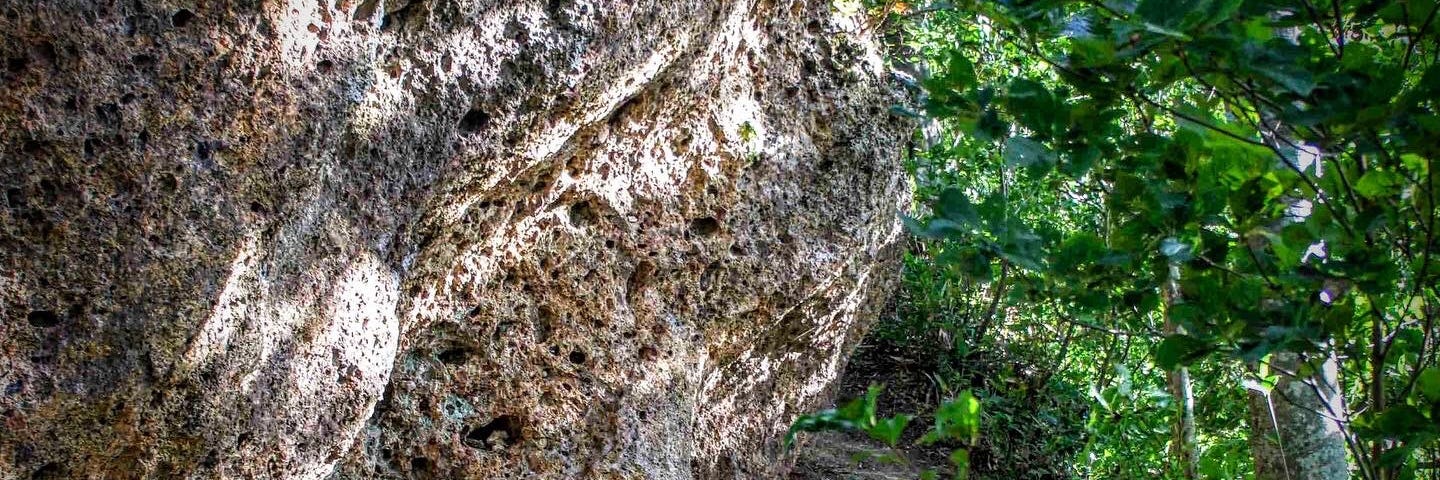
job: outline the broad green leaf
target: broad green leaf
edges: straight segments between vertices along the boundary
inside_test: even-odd
[[[839,417],[863,428],[875,424],[876,403],[879,395],[884,389],[883,385],[871,384],[868,388],[865,396],[853,400],[839,409]]]
[[[1155,358],[1157,366],[1164,370],[1169,371],[1192,362],[1200,358],[1214,350],[1214,346],[1207,342],[1187,335],[1170,335],[1165,338],[1155,350]]]
[[[1376,420],[1373,426],[1376,434],[1384,438],[1403,439],[1416,434],[1427,427],[1433,429],[1434,427],[1419,409],[1409,405],[1402,404],[1393,406],[1384,411]]]
[[[1023,137],[1012,137],[1007,140],[1004,155],[1007,165],[1014,167],[1030,168],[1035,167],[1046,167],[1053,166],[1056,160],[1054,154],[1047,148],[1039,142]]]
[[[936,215],[955,222],[963,227],[975,227],[980,225],[980,216],[975,206],[966,194],[958,189],[951,188],[943,191],[935,203]]]
[[[1403,182],[1403,178],[1393,172],[1378,170],[1369,170],[1355,183],[1354,188],[1357,194],[1370,199],[1375,199],[1395,195]]]
[[[1073,63],[1082,67],[1100,67],[1114,64],[1117,60],[1115,46],[1106,39],[1097,37],[1087,38],[1070,38],[1070,58]]]
[[[897,444],[901,435],[906,427],[914,416],[902,414],[877,421],[874,425],[866,429],[867,434],[891,447],[895,447]]]
[[[1440,367],[1434,367],[1432,366],[1421,371],[1416,382],[1416,389],[1425,398],[1433,403],[1440,403]]]
[[[1316,86],[1315,79],[1310,71],[1295,66],[1279,65],[1256,66],[1256,71],[1260,73],[1291,91],[1300,95],[1309,95]]]
[[[1273,38],[1273,30],[1269,27],[1267,19],[1261,16],[1256,16],[1243,23],[1243,27],[1246,38],[1252,42],[1263,43]]]
[[[1136,8],[1135,13],[1143,19],[1147,28],[1166,30],[1180,28],[1186,21],[1187,16],[1197,12],[1207,2],[1203,0],[1142,0]],[[1184,33],[1174,32],[1183,38]]]
[[[1068,118],[1065,106],[1059,103],[1049,89],[1039,82],[1021,78],[1013,81],[1007,86],[1005,99],[1007,111],[1018,120],[1020,124],[1043,138],[1048,138],[1063,127],[1063,121]]]
[[[977,80],[973,65],[960,49],[952,49],[949,53],[949,61],[945,73],[945,77],[950,88],[957,91],[965,91],[975,87]]]
[[[956,397],[945,402],[935,411],[935,425],[919,442],[923,444],[928,444],[947,439],[955,440],[973,444],[979,433],[980,421],[980,401],[967,389]]]

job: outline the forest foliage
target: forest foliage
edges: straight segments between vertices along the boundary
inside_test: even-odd
[[[1435,0],[987,0],[923,3],[881,0],[836,4],[866,12],[873,27],[904,46],[892,59],[920,100],[895,109],[922,121],[909,167],[916,189],[916,213],[905,221],[916,237],[906,260],[902,314],[876,328],[881,340],[935,353],[937,383],[958,386],[979,405],[981,447],[957,443],[957,449],[987,448],[994,467],[973,467],[974,476],[1122,478],[1255,478],[1264,408],[1274,409],[1278,383],[1304,382],[1331,407],[1306,419],[1337,432],[1345,447],[1343,472],[1364,479],[1440,478],[1440,332],[1435,325],[1440,309],[1435,157],[1440,154],[1440,40]],[[861,428],[884,424],[837,423],[807,415],[796,429]],[[1040,473],[1020,470],[1038,461],[1014,456],[1031,450],[1051,463]],[[1027,450],[999,446],[1019,438],[1033,444]],[[899,435],[883,432],[875,436],[893,446]]]

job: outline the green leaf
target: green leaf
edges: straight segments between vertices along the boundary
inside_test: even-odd
[[[1309,71],[1297,66],[1289,65],[1256,66],[1255,70],[1289,90],[1300,95],[1309,95],[1316,85],[1313,75]]]
[[[934,205],[937,216],[950,220],[964,227],[974,227],[980,225],[980,216],[975,206],[967,195],[958,189],[948,188],[942,192]]]
[[[870,437],[882,442],[891,447],[895,447],[898,444],[900,436],[906,427],[913,418],[911,415],[899,415],[878,421],[874,426],[864,429]]]
[[[1263,16],[1256,16],[1243,23],[1244,34],[1248,40],[1259,43],[1263,43],[1273,38],[1273,30],[1269,27],[1267,18]],[[1347,58],[1349,53],[1347,50]]]
[[[1044,138],[1048,138],[1063,127],[1063,120],[1068,119],[1068,111],[1042,83],[1022,78],[1011,82],[1007,88],[1005,98],[1007,111],[1016,118],[1021,125]]]
[[[864,397],[854,399],[839,409],[829,409],[801,416],[794,421],[784,437],[783,446],[789,449],[794,443],[796,436],[799,432],[842,431],[859,429],[868,431],[878,425],[875,419],[876,401],[883,389],[882,385],[872,384]]]
[[[1190,36],[1181,31],[1169,28],[1162,25],[1148,22],[1143,24],[1143,26],[1146,30],[1151,32],[1181,40],[1191,40]]]
[[[1373,427],[1375,432],[1382,437],[1393,439],[1403,439],[1421,432],[1423,428],[1428,427],[1433,428],[1428,420],[1421,411],[1410,405],[1401,404],[1392,406],[1384,411],[1376,421]]]
[[[980,401],[967,389],[956,397],[945,402],[935,411],[935,424],[927,434],[918,441],[923,444],[928,444],[947,439],[960,441],[973,444],[978,436],[980,423]]]
[[[1208,342],[1186,335],[1170,335],[1165,338],[1156,349],[1155,354],[1156,363],[1161,369],[1169,371],[1188,364],[1210,353],[1215,347]]]
[[[855,425],[851,422],[841,419],[837,411],[833,409],[828,409],[812,414],[802,415],[793,422],[784,439],[783,446],[788,449],[793,445],[797,434],[803,431],[810,432],[848,430],[855,428]]]
[[[1113,64],[1117,62],[1115,46],[1110,42],[1102,38],[1087,37],[1089,38],[1070,38],[1070,60],[1077,66],[1095,68]]]
[[[945,73],[945,78],[950,88],[957,91],[964,91],[974,87],[977,83],[977,78],[974,69],[973,63],[958,49],[953,49],[949,51],[950,56]]]
[[[1413,445],[1403,445],[1388,449],[1380,456],[1378,464],[1383,467],[1392,468],[1399,467],[1407,461],[1417,448]]]
[[[1400,175],[1392,172],[1372,169],[1364,174],[1355,184],[1354,189],[1361,196],[1371,199],[1375,199],[1395,195],[1404,181]]]
[[[956,467],[955,479],[963,479],[968,477],[970,461],[967,449],[955,449],[949,457],[950,462]]]
[[[862,428],[875,424],[876,402],[884,387],[877,384],[873,384],[868,387],[866,395],[860,398],[856,398],[839,409],[839,418],[851,422]]]
[[[1190,23],[1187,19],[1196,19],[1192,14],[1197,12],[1209,0],[1142,0],[1136,8],[1135,12],[1143,21],[1143,27],[1149,31],[1182,39],[1190,38],[1181,31]]]
[[[1004,157],[1008,166],[1015,167],[1021,167],[1028,168],[1053,166],[1056,161],[1055,155],[1041,143],[1025,137],[1012,137],[1006,141]]]
[[[1417,391],[1432,403],[1440,404],[1440,367],[1429,367],[1420,372],[1416,382]]]

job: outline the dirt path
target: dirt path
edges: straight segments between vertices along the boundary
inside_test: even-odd
[[[920,414],[907,429],[901,440],[902,449],[896,453],[905,457],[903,462],[879,460],[890,450],[858,433],[834,432],[801,434],[801,444],[796,447],[796,463],[789,480],[916,480],[926,468],[933,468],[942,473],[942,479],[948,471],[947,451],[937,447],[920,447],[913,445],[933,419],[928,415],[939,400],[934,385],[922,372],[925,368],[901,352],[867,343],[859,347],[852,357],[842,378],[836,401],[841,403],[862,395],[871,384],[883,384],[887,387],[877,402],[879,416],[885,417],[901,413]]]
[[[877,457],[885,453],[883,448],[876,447],[874,443],[843,433],[830,433],[809,434],[809,441],[798,449],[795,467],[790,476],[789,480],[916,480],[923,469],[913,463],[909,465],[892,461],[880,461]]]

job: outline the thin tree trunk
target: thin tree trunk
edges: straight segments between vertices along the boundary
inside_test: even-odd
[[[1179,415],[1173,429],[1174,435],[1172,446],[1172,456],[1179,465],[1184,479],[1196,479],[1199,461],[1194,412],[1194,404],[1193,393],[1187,368],[1180,367],[1168,374],[1170,394],[1177,400]]]
[[[1178,465],[1183,479],[1197,479],[1199,459],[1196,437],[1193,392],[1187,368],[1182,366],[1166,373],[1169,391],[1176,404],[1177,414],[1172,430],[1171,456],[1174,462]],[[1166,303],[1165,322],[1163,328],[1166,335],[1183,333],[1183,329],[1170,318],[1170,307],[1184,302],[1179,285],[1180,270],[1177,264],[1171,263],[1164,293]]]

